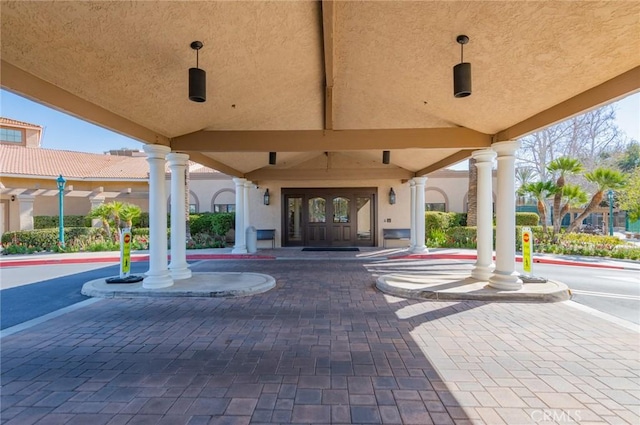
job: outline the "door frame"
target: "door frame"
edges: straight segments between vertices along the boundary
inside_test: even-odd
[[[371,239],[361,241],[357,239],[357,209],[353,217],[352,225],[353,237],[353,241],[352,246],[377,246],[377,218],[378,210],[377,206],[378,198],[378,187],[339,187],[337,188],[281,188],[281,203],[282,207],[281,220],[281,246],[285,247],[292,246],[309,246],[309,236],[307,228],[308,222],[308,200],[314,197],[324,197],[330,201],[333,197],[340,196],[349,198],[352,210],[357,208],[357,197],[371,197]],[[288,225],[288,199],[298,197],[302,198],[302,221],[301,226],[302,236],[301,241],[289,242],[287,233]],[[332,245],[332,219],[330,213],[333,207],[332,204],[327,206],[327,228],[328,234],[326,247],[335,246],[346,246],[343,244]],[[317,243],[313,246],[319,246]]]

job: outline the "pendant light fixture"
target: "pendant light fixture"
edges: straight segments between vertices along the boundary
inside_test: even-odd
[[[203,43],[200,41],[193,41],[189,46],[196,51],[196,68],[189,68],[189,100],[196,102],[201,103],[206,101],[206,72],[202,69],[199,68],[199,50],[203,47]]]
[[[389,164],[390,162],[390,151],[386,150],[384,152],[383,150],[382,163],[385,164]]]
[[[468,62],[464,62],[463,57],[463,46],[469,42],[469,37],[465,35],[458,35],[456,40],[461,46],[461,62],[453,67],[454,90],[454,97],[459,98],[466,97],[471,95],[471,64]]]
[[[276,152],[269,152],[269,165],[276,165]]]

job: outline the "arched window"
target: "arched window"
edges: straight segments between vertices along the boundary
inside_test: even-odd
[[[235,192],[231,189],[221,189],[213,195],[212,200],[212,205],[211,212],[235,212]]]
[[[449,203],[448,198],[445,192],[438,188],[434,188],[430,187],[425,189],[425,211],[435,211],[448,212],[449,208]]]

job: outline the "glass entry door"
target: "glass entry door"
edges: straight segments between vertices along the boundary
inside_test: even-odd
[[[375,202],[377,189],[373,188],[350,188],[330,189],[306,188],[304,189],[282,189],[284,205],[283,224],[283,246],[345,247],[350,246],[375,246]]]

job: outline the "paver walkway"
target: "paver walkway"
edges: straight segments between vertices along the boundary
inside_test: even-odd
[[[237,299],[107,299],[2,339],[2,424],[120,424],[373,423],[433,424],[622,423],[637,424],[640,420],[640,334],[564,304],[527,304],[404,300],[382,294],[374,288],[375,277],[387,267],[355,261],[202,261],[193,267],[194,271],[248,271],[273,275],[277,280],[276,288],[264,294]]]

